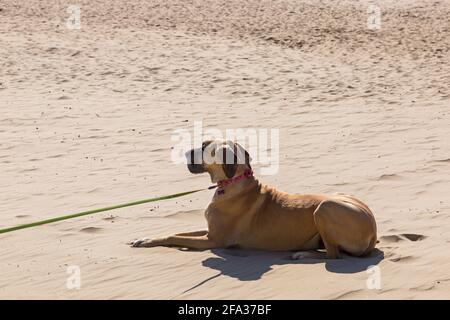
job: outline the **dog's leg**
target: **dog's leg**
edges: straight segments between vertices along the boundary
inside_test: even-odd
[[[143,238],[145,239],[135,240],[129,244],[133,247],[145,247],[168,246],[175,246],[201,250],[211,249],[221,247],[206,236],[183,236],[175,235],[164,238],[151,239]]]
[[[326,252],[314,251],[310,250],[312,251],[300,251],[296,252],[291,255],[291,259],[295,260],[306,259],[325,259],[326,257]]]
[[[376,226],[372,215],[367,212],[362,208],[354,204],[336,200],[327,200],[322,202],[314,212],[314,219],[317,230],[318,230],[326,248],[326,257],[329,259],[337,259],[341,258],[341,249],[353,255],[359,256],[374,248],[370,248],[372,240],[376,237]]]
[[[206,230],[199,230],[201,231],[196,231],[190,232],[174,234],[177,236],[193,236],[197,237],[200,236],[204,236],[208,234],[208,231]]]

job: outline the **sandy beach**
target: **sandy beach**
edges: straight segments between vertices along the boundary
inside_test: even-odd
[[[191,175],[184,165],[171,162],[174,130],[193,130],[194,121],[202,121],[205,128],[266,128],[279,130],[279,169],[276,175],[260,175],[261,164],[254,164],[255,174],[263,182],[292,193],[348,193],[358,196],[372,208],[378,224],[378,250],[365,259],[347,256],[339,260],[289,260],[290,253],[224,249],[189,251],[172,248],[131,248],[125,243],[139,237],[156,237],[206,228],[203,212],[215,191],[204,191],[181,198],[121,209],[0,235],[0,299],[450,299],[450,1],[380,1],[381,27],[375,31],[367,27],[369,1],[251,0],[247,1],[153,0],[78,0],[81,22],[78,29],[67,27],[69,1],[0,1],[0,13],[0,228],[120,203],[211,186],[208,175]],[[72,289],[67,284],[74,266],[80,271],[81,287]],[[375,265],[380,277],[380,288],[368,288],[368,280]]]

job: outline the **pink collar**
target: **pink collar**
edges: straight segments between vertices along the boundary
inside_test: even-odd
[[[240,175],[232,178],[228,179],[221,180],[217,182],[217,186],[221,189],[218,189],[218,195],[223,194],[225,193],[223,189],[224,187],[238,182],[244,179],[244,178],[248,178],[253,177],[253,171],[250,169],[246,169],[243,174]]]

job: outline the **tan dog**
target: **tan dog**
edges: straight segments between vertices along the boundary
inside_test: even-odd
[[[219,187],[205,213],[209,230],[177,234],[164,238],[136,240],[130,243],[134,247],[172,246],[201,249],[224,248],[234,246],[245,248],[268,250],[291,250],[300,251],[291,256],[295,259],[306,257],[320,258],[325,257],[324,252],[307,252],[325,247],[327,258],[340,258],[342,250],[354,256],[366,255],[374,248],[377,240],[375,219],[369,208],[363,202],[349,195],[291,194],[278,191],[271,187],[262,184],[251,174],[250,156],[239,144],[228,141],[205,141],[201,148],[194,149],[187,153],[189,170],[193,173],[209,172],[212,182],[218,182]]]

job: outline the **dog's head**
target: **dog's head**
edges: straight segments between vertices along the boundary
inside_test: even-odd
[[[186,153],[187,161],[187,165],[190,172],[195,174],[207,172],[210,173],[211,181],[215,182],[233,177],[238,174],[242,174],[247,169],[251,169],[250,163],[251,159],[247,151],[238,143],[227,140],[208,140],[203,143],[201,147],[192,149]]]

